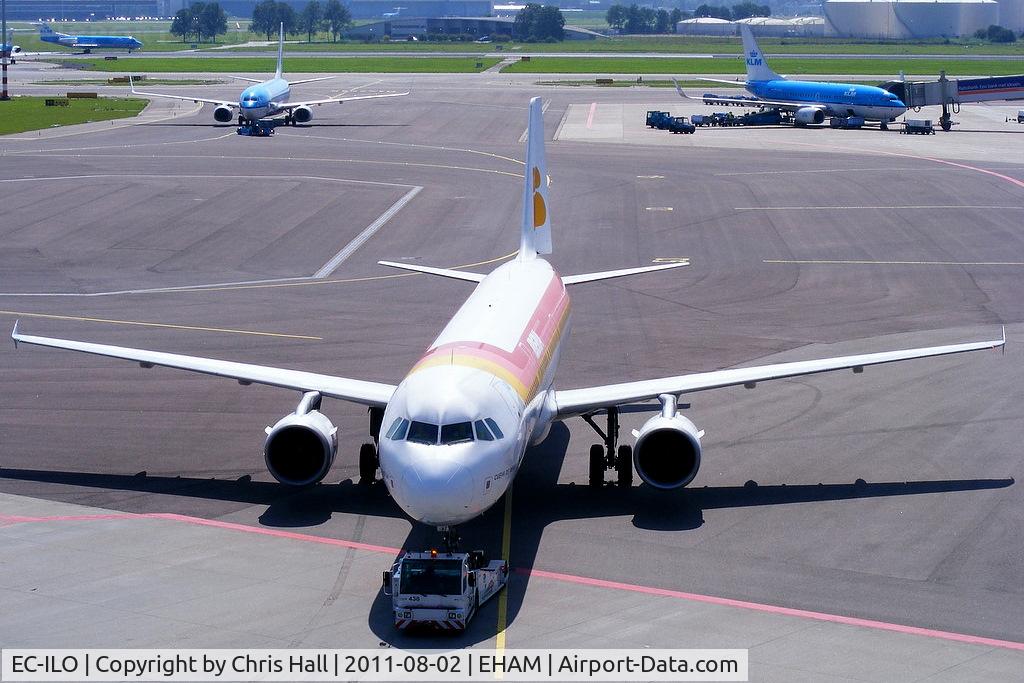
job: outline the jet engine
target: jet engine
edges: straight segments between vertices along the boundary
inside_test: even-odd
[[[665,490],[683,487],[691,482],[699,470],[702,451],[700,439],[703,435],[690,420],[679,414],[676,409],[676,396],[660,396],[663,404],[662,414],[649,419],[639,431],[633,431],[636,441],[633,451],[634,466],[641,479],[651,486]]]
[[[300,106],[293,109],[292,114],[293,120],[297,123],[307,123],[313,119],[313,113],[311,108],[304,106]]]
[[[337,450],[337,429],[326,416],[319,412],[320,395],[314,391],[304,396],[295,413],[285,416],[273,426],[266,429],[267,436],[264,448],[266,465],[270,473],[280,483],[293,486],[305,486],[319,482],[327,475],[334,461]]]
[[[798,109],[794,112],[794,120],[797,125],[820,124],[824,122],[825,117],[825,113],[823,109],[815,107],[806,106]]]
[[[224,123],[232,121],[234,117],[234,113],[230,107],[222,105],[218,105],[214,111],[214,117],[216,121]]]

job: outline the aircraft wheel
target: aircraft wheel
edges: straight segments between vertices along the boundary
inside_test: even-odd
[[[379,462],[376,447],[371,443],[365,443],[361,445],[359,455],[359,468],[360,484],[366,484],[372,483],[375,479]]]
[[[616,476],[617,485],[621,488],[628,488],[632,487],[633,479],[632,456],[632,448],[627,445],[620,445],[617,451],[616,463]]]
[[[595,488],[600,488],[604,482],[604,448],[600,445],[596,444],[591,446],[589,458],[589,477],[588,482],[590,487]]]

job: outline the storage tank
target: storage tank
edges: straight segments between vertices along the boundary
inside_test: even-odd
[[[909,36],[915,38],[950,37],[973,34],[977,29],[998,23],[998,4],[993,0],[898,0],[894,5],[896,15],[906,30]]]
[[[732,21],[708,17],[701,17],[681,21],[676,24],[676,33],[690,35],[723,36],[731,36],[736,35],[738,29],[736,24]]]
[[[826,0],[823,6],[825,17],[825,35],[845,37],[883,39],[902,38],[907,36],[896,18],[893,8],[893,2],[886,0]]]
[[[1024,0],[998,0],[999,10],[999,19],[998,24],[1019,33],[1024,31]]]
[[[949,37],[971,35],[977,30],[999,22],[999,5],[993,0],[827,0],[824,5],[826,20],[826,35],[858,38],[891,39]],[[1024,0],[1009,0],[1023,4]]]
[[[795,28],[790,20],[771,17],[750,17],[742,19],[736,20],[736,25],[745,24],[749,26],[755,36],[778,37],[784,37],[796,35]]]

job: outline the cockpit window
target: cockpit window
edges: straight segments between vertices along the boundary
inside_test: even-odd
[[[452,444],[466,442],[470,442],[474,440],[472,425],[470,422],[459,422],[461,423],[446,424],[441,427],[441,444]]]
[[[403,418],[396,418],[396,419],[387,433],[386,438],[399,441],[404,439],[409,425],[409,421]]]
[[[416,421],[412,421],[408,430],[407,440],[413,442],[433,445],[437,443],[438,439],[438,425]]]
[[[483,420],[477,420],[473,423],[476,431],[476,439],[483,441],[491,441],[495,439],[487,427]]]
[[[498,439],[502,439],[504,435],[493,418],[486,418],[486,422],[489,427],[494,435]]]

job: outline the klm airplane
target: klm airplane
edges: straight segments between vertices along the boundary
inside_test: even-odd
[[[795,125],[822,124],[826,116],[845,117],[858,116],[870,121],[879,121],[881,128],[886,129],[888,123],[904,113],[907,108],[897,95],[878,87],[865,85],[810,81],[789,80],[777,74],[769,67],[748,26],[741,25],[741,33],[746,60],[747,78],[744,88],[758,99],[737,103],[741,106],[769,107],[792,112]],[[735,81],[704,78],[704,80],[735,85]],[[676,89],[682,97],[689,99],[676,82]]]
[[[130,76],[131,94],[191,101],[215,105],[214,120],[223,123],[231,122],[238,110],[238,126],[284,112],[284,125],[310,122],[313,117],[312,106],[350,101],[403,96],[409,92],[322,99],[296,102],[290,102],[290,86],[329,79],[335,76],[322,77],[290,82],[282,77],[284,33],[281,23],[276,73],[273,78],[264,81],[238,76],[233,77],[256,84],[242,91],[237,102],[197,97],[136,91]]]
[[[56,44],[64,47],[82,49],[84,53],[89,54],[92,49],[127,49],[130,54],[133,49],[139,49],[143,46],[140,41],[131,36],[94,36],[72,35],[56,32],[47,24],[43,23],[39,27],[39,37],[41,41]]]

